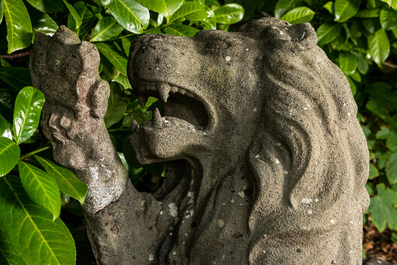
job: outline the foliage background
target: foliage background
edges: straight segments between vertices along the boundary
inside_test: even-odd
[[[163,176],[162,165],[140,166],[127,141],[132,120],[140,123],[151,119],[153,108],[161,107],[155,98],[150,98],[145,106],[140,106],[126,77],[127,58],[132,41],[141,34],[162,33],[192,37],[201,29],[235,30],[239,25],[250,19],[265,16],[275,16],[294,24],[309,21],[317,31],[318,44],[346,75],[359,108],[358,118],[366,136],[370,153],[370,172],[368,182],[366,186],[371,197],[371,203],[364,217],[364,224],[371,221],[379,232],[387,231],[388,240],[397,242],[397,96],[397,0],[336,0],[332,1],[316,0],[191,0],[90,0],[86,1],[66,0],[0,0],[0,126],[0,222],[0,264],[74,264],[76,260],[75,244],[68,229],[84,224],[81,207],[88,188],[70,172],[54,163],[50,151],[50,145],[38,128],[44,97],[41,92],[32,87],[28,68],[29,58],[35,30],[51,35],[56,31],[59,25],[66,25],[77,33],[80,39],[95,43],[101,55],[100,76],[110,82],[111,90],[108,110],[105,120],[106,126],[132,181],[142,190],[150,191],[158,186]],[[388,254],[388,260],[397,262],[397,253]]]

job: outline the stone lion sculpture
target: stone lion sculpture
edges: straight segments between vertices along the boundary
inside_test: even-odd
[[[52,38],[38,33],[31,64],[32,82],[46,94],[45,117],[42,127],[47,136],[53,143],[55,160],[76,172],[77,176],[88,183],[90,188],[84,208],[89,236],[98,264],[361,264],[362,216],[370,200],[364,186],[368,175],[368,153],[365,138],[356,118],[357,109],[346,78],[317,45],[316,33],[308,23],[293,25],[272,17],[248,22],[236,32],[202,31],[192,38],[166,35],[148,35],[139,37],[131,48],[128,70],[129,79],[142,105],[149,96],[156,96],[164,105],[164,114],[155,111],[153,120],[139,125],[133,124],[131,142],[141,163],[165,162],[166,180],[155,194],[138,192],[129,181],[106,132],[103,121],[109,86],[98,77],[99,56],[93,45],[79,40],[71,31],[62,26]],[[60,89],[67,87],[67,93],[56,92]]]

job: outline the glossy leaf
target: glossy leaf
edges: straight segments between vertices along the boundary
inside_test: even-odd
[[[105,41],[117,36],[122,32],[123,28],[114,18],[109,16],[110,17],[104,17],[103,19],[99,20],[97,24],[93,30],[92,33],[90,41],[93,42]]]
[[[356,70],[358,65],[358,61],[357,57],[352,54],[348,52],[340,52],[339,55],[339,66],[343,72],[347,75],[352,75]]]
[[[377,30],[381,28],[381,26],[379,20],[380,19],[374,18],[367,18],[369,19],[364,19],[363,18],[362,23],[364,27],[370,34],[374,34]]]
[[[390,43],[387,35],[384,29],[379,29],[379,30],[375,32],[375,34],[367,36],[369,50],[372,57],[375,62],[379,65],[385,61],[389,54],[390,50]]]
[[[369,68],[368,62],[362,57],[358,57],[358,68],[357,68],[360,73],[364,75],[368,72]]]
[[[171,35],[175,35],[189,37],[193,37],[199,30],[197,29],[181,23],[173,23],[171,24],[165,28],[164,27],[164,32]]]
[[[118,71],[124,75],[127,75],[127,69],[126,71],[127,63],[127,59],[124,54],[114,48],[108,44],[106,43],[95,43],[96,46],[101,54],[105,56],[116,68]]]
[[[318,45],[323,45],[328,43],[332,41],[338,36],[341,31],[343,27],[341,24],[337,23],[328,22],[321,25],[316,31],[318,39]]]
[[[14,104],[17,94],[17,92],[12,88],[1,88],[0,91],[0,112],[5,119],[10,123],[12,124],[13,122],[13,112]],[[1,70],[5,67],[0,67]]]
[[[329,13],[330,13],[334,15],[335,11],[334,13],[334,2],[330,1],[326,3],[323,7],[329,11]]]
[[[173,21],[177,20],[181,18],[185,18],[192,21],[205,19],[207,17],[207,13],[203,5],[200,4],[195,2],[185,2],[174,14],[172,17],[171,21]]]
[[[0,113],[0,137],[4,137],[9,139],[12,140],[13,140],[11,128],[9,123]]]
[[[284,14],[298,6],[300,6],[302,2],[301,0],[279,0],[276,5],[275,8],[275,15],[277,18],[281,18]]]
[[[20,178],[23,186],[26,192],[32,200],[52,213],[53,220],[57,219],[60,213],[61,206],[60,199],[60,195],[59,188],[54,178],[42,170],[30,164],[21,161],[18,163],[18,167],[20,174]]]
[[[55,21],[46,13],[38,12],[40,11],[34,11],[36,12],[31,12],[32,17],[31,18],[32,26],[35,31],[39,31],[44,34],[52,35],[56,32],[59,27]],[[23,68],[24,69],[28,70],[29,69]]]
[[[14,167],[18,162],[20,154],[20,149],[18,145],[13,141],[8,138],[2,137],[0,137],[0,177],[1,177],[9,173]]]
[[[223,6],[222,6],[214,11],[217,23],[228,24],[232,24],[241,21],[244,15],[244,8],[238,4],[227,4]]]
[[[286,21],[292,24],[292,25],[311,21],[315,14],[316,13],[309,8],[307,7],[298,7],[290,11],[281,18],[281,19]]]
[[[4,14],[7,26],[8,54],[12,53],[15,51],[23,49],[30,46],[33,32],[30,17],[25,5],[22,0],[3,0]]]
[[[371,198],[371,201],[367,211],[369,213],[371,213],[372,221],[380,232],[383,232],[387,223],[390,229],[397,229],[397,210],[393,207],[397,202],[397,196],[395,192],[390,189],[386,189],[383,183],[376,185],[378,195]]]
[[[113,81],[118,83],[122,86],[124,90],[127,89],[132,89],[132,87],[128,79],[128,77],[120,73],[119,73],[117,77],[112,80]]]
[[[390,7],[394,9],[395,10],[397,10],[397,0],[380,0],[383,2],[387,3],[389,6]]]
[[[125,37],[121,38],[123,49],[125,53],[127,56],[128,58],[130,50],[130,49],[133,39],[131,38],[130,38]]]
[[[385,30],[391,30],[397,27],[397,11],[387,8],[382,8],[379,19],[382,26]]]
[[[26,265],[26,264],[17,253],[12,245],[6,230],[5,229],[2,224],[1,219],[0,220],[0,264],[7,265]]]
[[[19,91],[26,86],[30,86],[32,84],[30,76],[30,72],[28,68],[18,67],[0,67],[0,79],[4,80],[7,83],[18,91]]]
[[[74,4],[73,7],[76,11],[80,17],[82,22],[80,26],[76,28],[76,22],[70,12],[68,15],[68,20],[67,22],[68,28],[73,29],[77,34],[81,40],[84,40],[87,35],[91,31],[94,21],[96,18],[94,14],[86,5],[83,1],[79,1]]]
[[[0,25],[2,21],[4,16],[4,11],[3,13],[4,9],[3,0],[0,0]]]
[[[137,0],[137,2],[151,10],[161,14],[168,19],[166,20],[169,21],[171,17],[179,7],[183,4],[184,0]]]
[[[52,13],[62,11],[64,7],[62,0],[26,0],[30,5],[41,12],[46,13]]]
[[[14,138],[17,144],[24,142],[32,136],[38,126],[40,118],[41,111],[45,100],[42,92],[35,88],[31,87],[26,87],[20,91],[16,99],[15,103],[13,124],[14,132]]]
[[[361,0],[336,0],[334,5],[335,15],[335,20],[339,22],[343,22],[354,16],[358,12],[361,2]]]
[[[82,23],[82,20],[80,16],[71,4],[70,4],[65,0],[63,0],[63,1],[73,18],[75,22],[75,28],[72,29],[76,29],[79,28]]]
[[[122,100],[121,99],[122,95],[122,91],[120,89],[118,85],[115,85],[111,84],[111,92],[108,101],[108,109],[106,114],[104,118],[104,121],[107,128],[121,120],[128,107],[128,103]]]
[[[133,33],[140,34],[143,32],[143,29],[146,29],[149,24],[150,15],[149,10],[133,0],[112,0],[106,6],[109,11],[120,25],[121,25],[127,30]]]
[[[23,188],[18,177],[12,176],[7,176],[7,178],[0,179],[0,209],[0,218],[12,244],[17,252],[26,264],[74,265],[76,261],[76,252],[73,239],[68,229],[65,225],[59,218],[52,222],[52,215],[47,211],[30,200]]]
[[[397,183],[397,151],[394,151],[389,155],[387,164],[386,165],[386,174],[388,179],[391,184]]]
[[[62,192],[78,200],[82,205],[86,195],[88,191],[88,185],[81,181],[69,170],[65,168],[60,166],[54,162],[50,160],[37,156],[35,156],[36,160],[42,165],[48,174],[55,178],[59,188]]]

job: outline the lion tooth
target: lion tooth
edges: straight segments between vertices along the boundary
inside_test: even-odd
[[[138,98],[138,102],[142,109],[143,108],[144,108],[148,99],[148,96],[143,95],[139,95]]]
[[[164,101],[162,102],[166,103],[169,95],[170,89],[171,91],[171,86],[168,84],[166,83],[162,83],[158,85],[158,90],[161,101]]]
[[[155,126],[156,127],[160,127],[162,123],[161,116],[161,115],[158,108],[157,107],[154,111],[153,116],[153,122]]]

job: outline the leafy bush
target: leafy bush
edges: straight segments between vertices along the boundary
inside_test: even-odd
[[[76,32],[81,39],[95,43],[101,55],[100,76],[110,82],[111,92],[105,122],[111,137],[134,184],[148,190],[152,187],[144,179],[153,175],[162,177],[162,165],[140,166],[128,142],[132,119],[140,123],[152,119],[152,110],[156,107],[162,108],[154,97],[141,107],[134,95],[126,75],[127,58],[132,41],[141,34],[162,33],[191,37],[203,29],[233,30],[234,23],[262,16],[275,16],[293,23],[310,22],[316,30],[319,44],[327,54],[344,72],[350,84],[359,108],[359,118],[368,141],[371,164],[367,188],[371,196],[371,204],[367,212],[380,232],[387,226],[392,229],[397,229],[397,117],[396,73],[397,49],[397,0],[337,0],[333,1],[311,0],[272,0],[268,1],[246,0],[197,0],[191,1],[185,0],[91,0],[87,1],[59,0],[0,0],[0,51],[3,55],[0,60],[0,177],[0,221],[0,264],[75,264],[75,251],[73,239],[65,225],[58,217],[61,208],[76,212],[76,201],[83,203],[88,188],[69,171],[56,164],[49,151],[50,145],[38,127],[44,98],[41,92],[32,87],[28,67],[29,54],[35,30],[52,35],[62,23]]]

